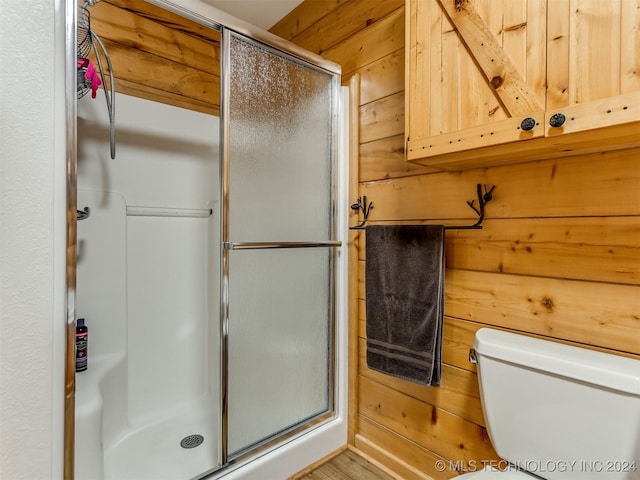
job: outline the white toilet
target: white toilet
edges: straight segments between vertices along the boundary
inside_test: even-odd
[[[640,479],[640,361],[505,332],[484,328],[477,332],[474,347],[477,362],[482,406],[493,446],[504,462],[483,462],[484,469],[454,477],[461,480],[570,480],[615,480]]]

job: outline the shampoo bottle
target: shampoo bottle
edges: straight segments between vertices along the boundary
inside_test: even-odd
[[[76,348],[76,372],[86,371],[88,367],[87,355],[88,353],[88,328],[85,324],[85,319],[82,318],[77,319],[75,340]]]

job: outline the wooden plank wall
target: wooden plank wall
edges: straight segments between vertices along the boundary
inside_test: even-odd
[[[181,17],[141,0],[104,0],[89,8],[92,29],[103,42],[112,63],[117,92],[219,116],[219,93],[220,89],[219,58],[220,36],[218,32]]]
[[[427,223],[460,224],[474,219],[465,201],[475,199],[475,184],[496,185],[493,201],[487,206],[484,230],[448,231],[446,242],[446,288],[442,387],[427,388],[368,370],[365,359],[366,319],[364,277],[364,233],[356,238],[359,253],[358,284],[358,366],[350,387],[354,408],[349,443],[406,479],[450,479],[465,469],[498,458],[488,437],[481,408],[475,367],[467,362],[476,329],[486,325],[640,358],[640,150],[627,150],[455,172],[440,172],[403,161],[404,95],[404,5],[402,0],[306,0],[271,31],[343,65],[343,85],[356,73],[360,76],[359,193],[375,203],[371,223]],[[444,471],[435,463],[444,459]]]

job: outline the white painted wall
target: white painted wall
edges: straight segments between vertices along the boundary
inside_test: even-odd
[[[62,478],[63,369],[65,316],[65,202],[64,21],[63,0],[0,0],[0,479],[31,480]]]
[[[266,30],[270,28],[300,4],[303,0],[273,0],[266,2],[263,0],[244,0],[240,2],[236,0],[202,0],[205,2],[219,9]]]

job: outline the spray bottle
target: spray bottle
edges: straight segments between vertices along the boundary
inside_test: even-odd
[[[88,367],[88,328],[85,324],[85,318],[78,318],[76,325],[76,334],[75,338],[76,350],[76,372],[86,371]]]

